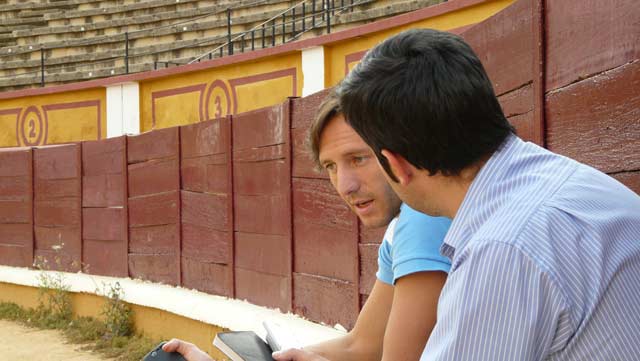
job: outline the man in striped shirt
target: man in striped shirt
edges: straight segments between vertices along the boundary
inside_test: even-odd
[[[592,168],[523,141],[515,135],[504,115],[481,63],[468,45],[456,35],[430,30],[410,30],[388,39],[370,51],[339,87],[338,92],[347,121],[373,150],[393,189],[407,205],[430,215],[451,217],[453,222],[440,251],[452,260],[452,267],[438,304],[437,322],[421,359],[430,360],[640,360],[640,197],[612,178]]]

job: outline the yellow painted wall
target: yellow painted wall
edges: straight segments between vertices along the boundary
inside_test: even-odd
[[[346,57],[350,54],[368,50],[389,37],[405,30],[416,28],[431,28],[441,30],[449,30],[477,23],[486,19],[513,3],[516,0],[496,0],[461,9],[455,11],[375,33],[367,34],[338,43],[325,45],[325,87],[330,87],[335,85],[345,77],[345,64],[350,71],[357,62],[350,62],[346,65]]]
[[[141,131],[194,123],[203,120],[212,119],[229,114],[240,113],[281,103],[288,97],[301,94],[303,82],[301,67],[301,52],[295,52],[261,59],[251,62],[236,64],[158,79],[145,81],[140,84],[141,120]]]
[[[166,340],[176,337],[193,343],[216,359],[224,359],[224,355],[211,344],[212,340],[218,332],[226,331],[226,329],[194,320],[165,311],[153,308],[130,304],[133,311],[135,327],[137,331],[154,340]],[[38,288],[0,282],[0,302],[13,302],[25,308],[34,308],[38,306]],[[81,293],[71,293],[71,298],[74,316],[84,316],[102,319],[101,309],[105,301],[103,297],[91,294]]]
[[[39,145],[64,143],[77,141],[102,139],[106,137],[106,88],[95,88],[77,91],[48,94],[44,95],[0,100],[0,147]]]

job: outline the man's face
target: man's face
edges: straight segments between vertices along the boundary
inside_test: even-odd
[[[362,139],[345,121],[343,115],[337,115],[328,122],[321,134],[319,148],[319,162],[328,173],[332,184],[342,198],[367,227],[377,227],[386,226],[398,212],[401,202],[387,182],[382,172],[379,168],[375,156],[372,151]]]

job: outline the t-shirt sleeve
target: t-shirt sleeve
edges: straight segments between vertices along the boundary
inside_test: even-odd
[[[393,272],[392,267],[391,244],[395,227],[397,222],[398,218],[394,218],[389,224],[385,233],[381,244],[379,248],[378,255],[378,269],[376,276],[379,280],[389,285],[393,285]]]
[[[443,217],[432,217],[416,211],[403,204],[397,223],[395,227],[391,252],[392,260],[393,284],[401,277],[414,273],[425,271],[436,271],[449,272],[451,265],[449,259],[440,253],[441,246],[451,223],[450,219]]]

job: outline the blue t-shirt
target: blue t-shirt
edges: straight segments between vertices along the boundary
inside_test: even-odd
[[[378,271],[376,275],[380,281],[392,285],[401,277],[414,273],[424,271],[442,271],[448,273],[451,265],[448,258],[440,254],[440,248],[451,223],[450,219],[443,217],[432,217],[416,211],[403,203],[399,216],[393,219],[388,226],[378,253]]]

